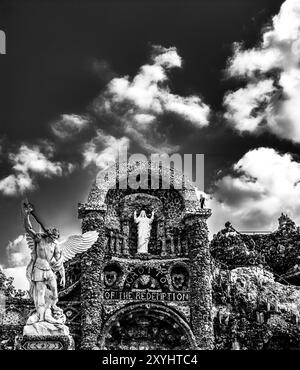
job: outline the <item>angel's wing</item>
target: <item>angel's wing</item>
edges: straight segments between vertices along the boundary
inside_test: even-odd
[[[27,233],[26,234],[26,239],[27,245],[30,250],[34,250],[35,244],[35,243],[32,237]]]
[[[81,253],[87,250],[95,243],[98,238],[98,232],[96,231],[90,231],[80,235],[75,235],[71,236],[64,242],[60,243],[60,248],[61,246],[62,252],[63,262],[65,262],[74,257],[77,253]]]

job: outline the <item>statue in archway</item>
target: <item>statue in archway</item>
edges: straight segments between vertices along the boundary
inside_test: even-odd
[[[153,221],[154,217],[154,212],[153,210],[150,218],[147,217],[145,210],[142,210],[137,218],[137,214],[135,210],[134,215],[134,222],[137,224],[138,228],[138,244],[137,253],[148,253],[148,246],[150,238],[151,229],[151,225]]]

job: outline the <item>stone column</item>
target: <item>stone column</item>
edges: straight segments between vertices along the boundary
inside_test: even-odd
[[[126,257],[127,256],[130,254],[129,251],[129,220],[125,219],[124,219],[122,223],[122,231],[124,239],[123,240],[123,253]]]
[[[190,272],[190,298],[191,320],[191,326],[199,349],[214,349],[214,340],[213,323],[211,314],[212,308],[211,268],[210,263],[210,258],[208,232],[206,220],[211,214],[211,209],[204,209],[195,213],[189,213],[185,215],[184,220],[185,233],[188,241],[188,245]]]
[[[164,221],[163,219],[159,219],[157,223],[157,241],[158,239],[161,243],[161,250],[160,252],[161,256],[165,256],[167,255],[166,242],[164,226]]]
[[[102,323],[103,297],[103,285],[101,275],[103,267],[105,252],[105,227],[104,222],[105,214],[105,210],[101,209],[94,210],[81,208],[79,211],[79,217],[82,218],[82,232],[97,230],[99,234],[99,238],[92,248],[91,248],[81,256],[81,308],[82,312],[81,321],[81,327],[82,333],[80,349],[97,349],[98,345],[98,340],[101,333]]]
[[[177,247],[176,254],[179,256],[183,255],[182,254],[181,239],[180,235],[178,235],[177,243]]]
[[[112,254],[114,253],[114,235],[113,231],[110,231],[109,234],[109,242],[108,240],[109,253]]]

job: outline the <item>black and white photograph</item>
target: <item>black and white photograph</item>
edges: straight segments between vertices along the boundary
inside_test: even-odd
[[[134,368],[141,365],[187,365],[204,370],[200,353],[288,351],[300,350],[300,0],[0,0],[0,347],[1,353],[22,354],[26,351],[46,351],[92,353],[90,359],[98,357],[97,368],[109,366]]]

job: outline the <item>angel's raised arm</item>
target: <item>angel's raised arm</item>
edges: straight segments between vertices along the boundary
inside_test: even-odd
[[[30,219],[30,214],[32,210],[30,207],[25,207],[25,205],[24,204],[22,208],[24,220],[24,227],[27,233],[33,238],[34,238],[38,235],[37,234],[33,228]]]
[[[134,211],[134,222],[137,223],[138,221],[137,213],[138,212]]]
[[[151,214],[150,221],[152,222],[154,219],[154,209]]]

